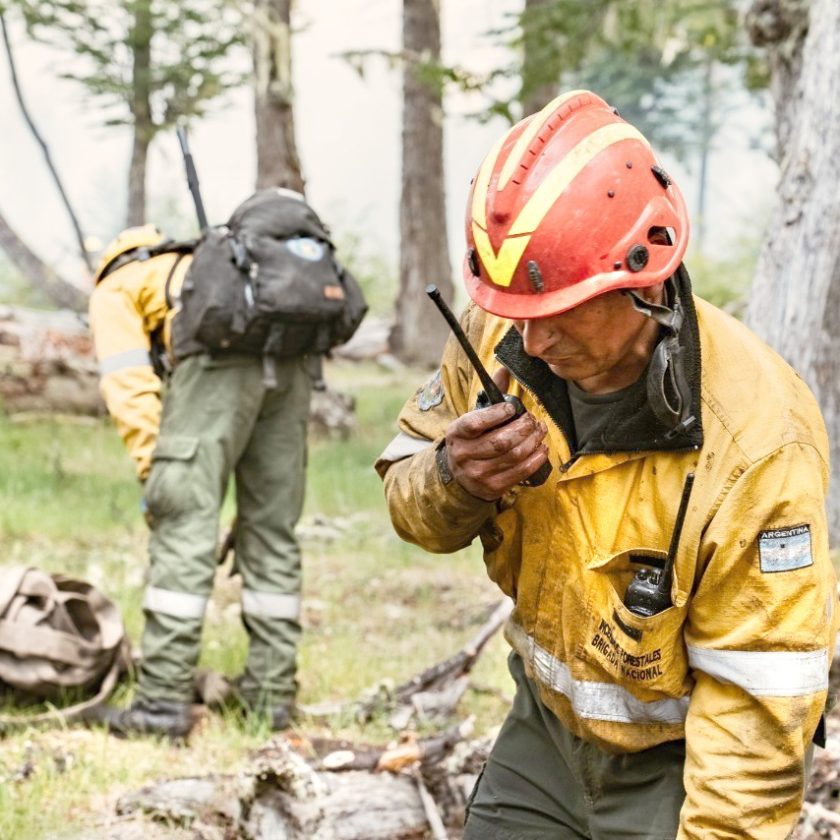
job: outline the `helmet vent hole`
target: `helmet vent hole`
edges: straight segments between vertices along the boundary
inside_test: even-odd
[[[534,289],[538,293],[542,293],[544,288],[544,283],[538,264],[533,259],[527,262],[527,270],[529,279]]]
[[[479,265],[476,251],[474,248],[470,248],[467,255],[467,262],[470,270],[474,277],[480,277]]]
[[[650,168],[652,172],[662,187],[667,189],[672,184],[672,180],[665,170],[660,165],[655,165]]]
[[[673,227],[654,226],[648,229],[647,239],[649,243],[662,246],[673,246],[676,240],[676,233]]]

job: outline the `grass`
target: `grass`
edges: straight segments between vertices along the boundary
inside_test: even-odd
[[[357,426],[350,440],[314,440],[310,447],[307,498],[303,523],[330,522],[335,530],[330,540],[304,527],[303,641],[300,656],[301,703],[355,699],[384,680],[396,684],[452,653],[474,634],[500,596],[484,575],[480,554],[475,548],[446,557],[429,555],[398,540],[390,527],[373,461],[395,432],[395,418],[403,401],[426,377],[425,372],[387,372],[373,365],[344,364],[334,364],[326,373],[331,384],[357,397]],[[27,564],[84,577],[104,589],[121,608],[130,637],[136,641],[143,625],[140,604],[146,562],[146,530],[139,513],[140,489],[115,430],[107,421],[77,422],[43,419],[15,423],[0,415],[0,541],[3,564]],[[269,733],[229,713],[210,716],[184,749],[146,738],[119,741],[97,730],[25,731],[4,738],[0,755],[0,839],[21,840],[106,837],[115,818],[114,804],[119,795],[161,778],[232,771]],[[232,677],[243,667],[247,641],[239,620],[237,581],[220,576],[205,622],[202,664]],[[338,716],[319,725],[301,725],[302,733],[385,743],[395,735],[379,717],[364,727]],[[511,693],[505,665],[506,646],[500,636],[492,641],[473,674],[475,683]],[[461,703],[460,716],[475,715],[478,734],[501,723],[507,706],[495,695],[470,691]],[[132,688],[122,688],[116,700],[128,700]]]

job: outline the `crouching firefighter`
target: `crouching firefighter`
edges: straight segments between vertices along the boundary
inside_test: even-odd
[[[150,567],[143,602],[145,620],[135,701],[125,710],[105,709],[105,722],[116,733],[155,733],[177,738],[187,735],[192,725],[193,673],[199,654],[202,623],[216,568],[219,515],[230,476],[234,476],[237,513],[234,547],[236,567],[242,578],[241,616],[249,638],[247,664],[236,685],[247,710],[264,715],[275,730],[288,727],[296,692],[296,651],[300,635],[301,555],[294,531],[303,504],[312,357],[349,338],[367,309],[354,280],[337,262],[326,229],[301,195],[280,188],[258,192],[237,209],[226,227],[208,229],[197,243],[170,243],[151,225],[124,231],[106,250],[97,272],[89,310],[105,401],[135,465],[150,526]]]
[[[685,203],[643,136],[595,94],[575,90],[508,130],[481,164],[468,201],[464,282],[471,300],[461,320],[466,342],[448,341],[439,372],[406,403],[399,417],[399,433],[377,461],[393,523],[400,536],[434,552],[452,552],[480,539],[487,573],[516,604],[506,629],[516,696],[467,807],[465,840],[760,838],[782,840],[794,830],[803,800],[808,760],[827,701],[828,675],[838,627],[836,580],[829,557],[824,503],[828,482],[827,434],[814,397],[793,370],[742,324],[694,295],[683,260],[689,236]],[[479,365],[497,378],[479,382]]]

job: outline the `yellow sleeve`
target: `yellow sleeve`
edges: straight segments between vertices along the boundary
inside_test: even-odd
[[[134,463],[139,478],[144,481],[148,473],[160,423],[161,407],[161,383],[152,366],[150,334],[161,324],[166,313],[164,284],[174,259],[173,255],[164,255],[145,262],[130,263],[106,278],[95,288],[90,300],[89,313],[96,354],[100,369],[100,389],[109,411]]]
[[[451,422],[473,408],[469,403],[472,368],[456,340],[451,335],[445,346],[440,369],[406,402],[399,416],[399,433],[378,459],[375,466],[383,480],[386,499],[393,526],[401,538],[436,553],[453,552],[471,543],[482,526],[495,513],[495,504],[478,499],[467,492],[454,479],[446,482],[441,475],[436,462],[437,448]],[[463,329],[476,347],[483,317],[472,305],[462,319]]]
[[[791,442],[732,478],[731,487],[707,528],[701,544],[702,573],[690,605],[685,637],[695,680],[686,725],[685,802],[681,813],[680,840],[784,838],[794,827],[802,805],[804,790],[804,757],[826,702],[829,669],[837,631],[836,578],[829,558],[824,503],[828,467],[812,445]]]

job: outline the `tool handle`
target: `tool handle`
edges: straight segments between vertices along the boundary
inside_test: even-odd
[[[191,153],[189,149],[187,134],[183,126],[177,126],[176,132],[184,160],[188,186],[193,198],[200,229],[204,233],[208,230],[209,226],[200,191],[198,176]]]

